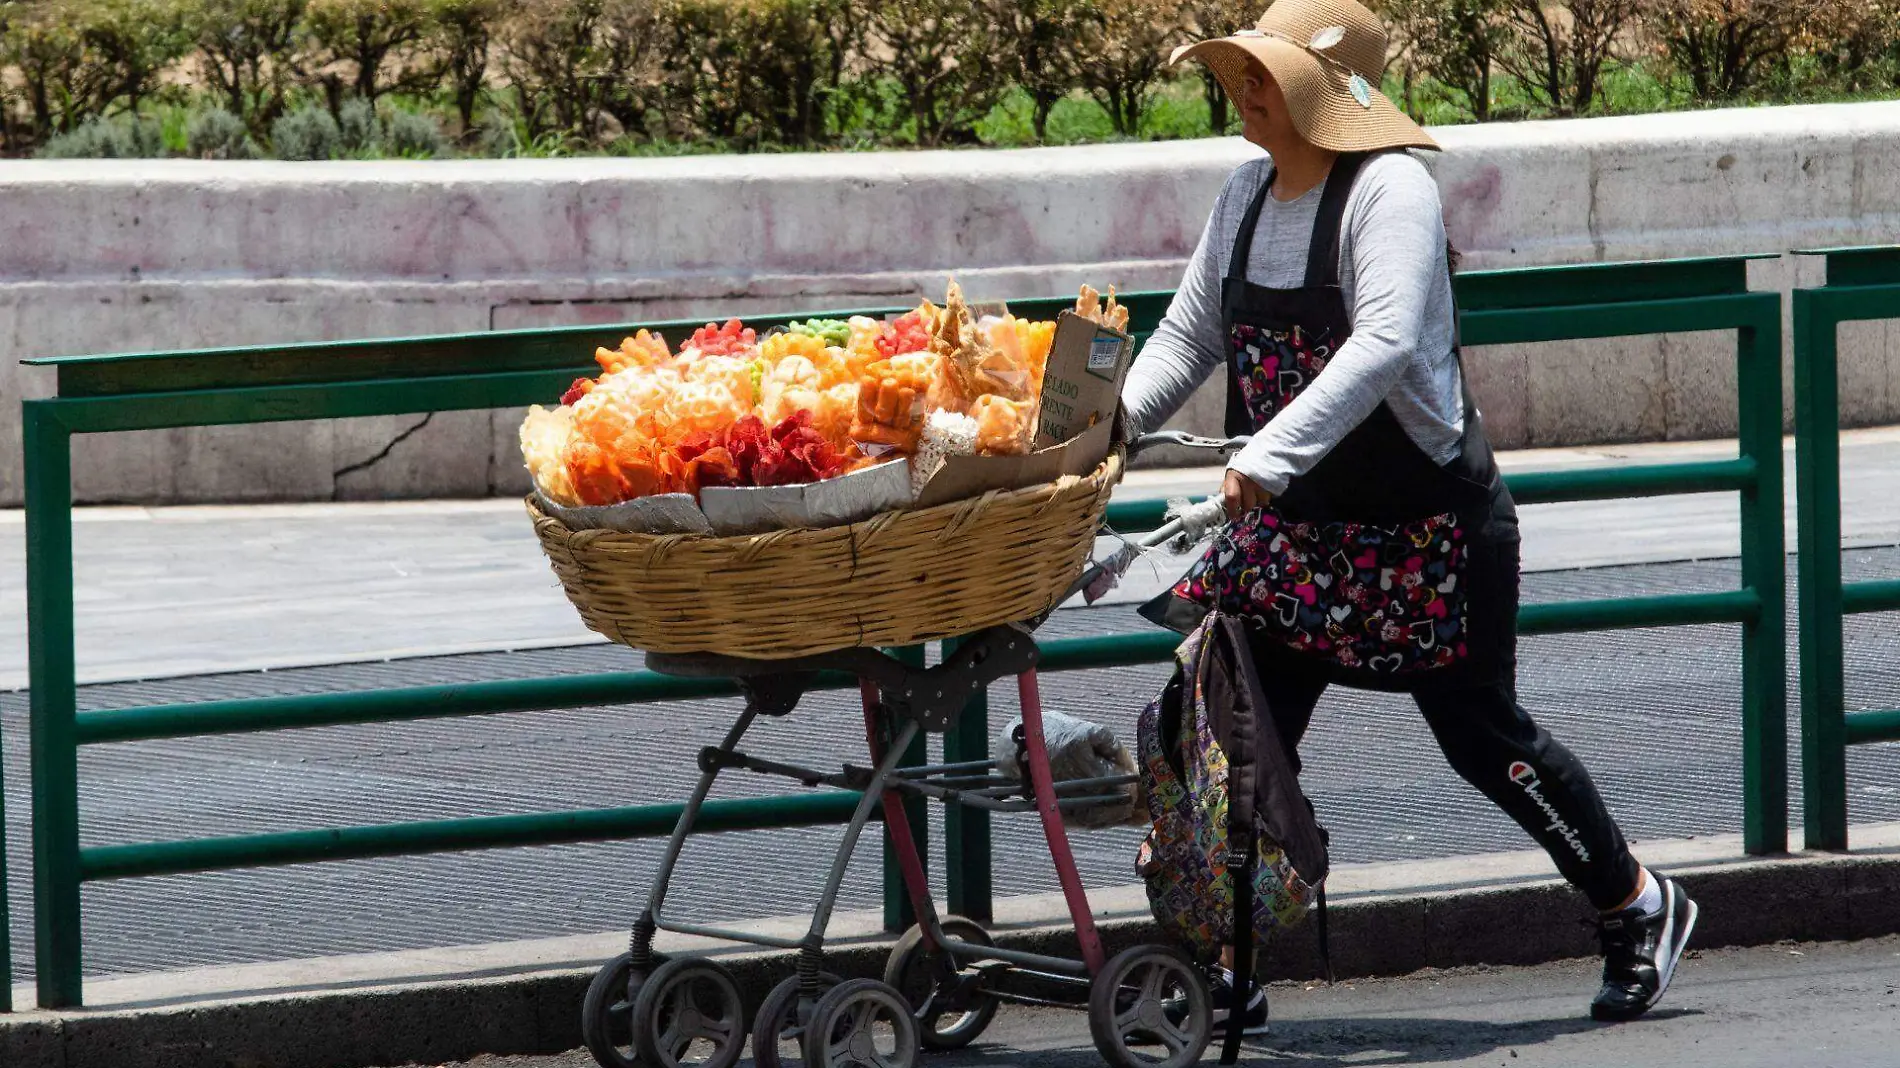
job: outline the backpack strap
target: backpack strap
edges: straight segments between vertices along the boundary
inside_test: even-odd
[[[1256,822],[1257,780],[1255,733],[1259,730],[1258,713],[1253,699],[1258,687],[1236,687],[1228,736],[1223,745],[1228,765],[1228,812],[1226,869],[1234,890],[1233,938],[1234,1014],[1238,1014],[1251,1002],[1256,986],[1254,971],[1254,873],[1257,860]],[[1210,670],[1222,659],[1230,672],[1250,656],[1239,622],[1223,615],[1210,637],[1217,637],[1223,657],[1209,655],[1202,657],[1202,672]],[[1244,1029],[1230,1023],[1223,1044],[1219,1064],[1232,1065],[1237,1061]]]

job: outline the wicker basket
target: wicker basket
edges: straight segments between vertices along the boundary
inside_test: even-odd
[[[1123,465],[1119,448],[1092,474],[1021,490],[1001,491],[928,509],[889,512],[850,526],[777,531],[749,536],[654,535],[600,530],[572,530],[528,501],[535,530],[567,594],[591,630],[637,649],[670,653],[706,652],[765,659],[787,658],[853,647],[902,646],[961,635],[988,626],[1033,617],[1055,604],[1082,570]]]

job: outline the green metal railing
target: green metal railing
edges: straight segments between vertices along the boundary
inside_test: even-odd
[[[1796,439],[1799,641],[1805,845],[1816,850],[1848,848],[1846,747],[1900,739],[1900,710],[1846,712],[1844,668],[1844,615],[1900,610],[1900,580],[1843,583],[1841,562],[1840,421],[1837,347],[1839,327],[1843,322],[1900,319],[1900,246],[1822,250],[1796,254],[1824,257],[1826,278],[1822,288],[1797,288],[1792,292]]]
[[[499,332],[441,337],[30,361],[57,370],[57,396],[23,403],[26,468],[30,705],[37,994],[43,1008],[81,1004],[81,886],[98,880],[351,858],[649,836],[669,831],[680,806],[655,805],[81,848],[76,753],[85,744],[705,697],[737,692],[729,683],[635,672],[78,712],[74,661],[71,441],[74,434],[520,406],[558,395],[575,375],[590,372],[593,347],[616,345],[632,326]],[[1510,483],[1520,503],[1726,491],[1741,493],[1743,588],[1726,592],[1530,605],[1519,616],[1524,634],[1713,623],[1742,624],[1745,839],[1750,853],[1780,851],[1786,842],[1783,682],[1779,336],[1779,297],[1747,292],[1743,256],[1717,259],[1470,273],[1458,278],[1464,344],[1479,345],[1716,329],[1737,330],[1741,447],[1737,460],[1520,475]],[[952,808],[945,821],[950,909],[983,919],[991,914],[990,843],[987,815]],[[709,831],[842,822],[855,795],[828,791],[715,803],[705,809]],[[1169,632],[1146,632],[1047,642],[1041,668],[1052,671],[1166,662],[1178,639]],[[979,759],[988,749],[987,702],[979,697],[945,739],[946,759]],[[1162,517],[1160,501],[1136,501],[1112,506],[1109,522],[1121,531],[1151,529]],[[1127,297],[1138,338],[1153,330],[1171,294],[1141,293]],[[1020,314],[1045,318],[1070,301],[1013,301]],[[886,893],[887,923],[908,922],[896,895]],[[699,323],[646,324],[675,333]],[[800,316],[752,320],[766,328]]]

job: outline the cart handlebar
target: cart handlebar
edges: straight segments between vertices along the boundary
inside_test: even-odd
[[[1240,451],[1251,439],[1246,436],[1227,438],[1212,438],[1189,434],[1181,431],[1159,431],[1139,436],[1127,444],[1127,452],[1132,457],[1156,446],[1171,445],[1193,449],[1212,451],[1227,455]]]

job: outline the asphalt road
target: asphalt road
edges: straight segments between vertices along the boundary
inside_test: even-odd
[[[1802,944],[1694,953],[1684,963],[1665,1001],[1641,1021],[1612,1026],[1594,1024],[1584,1011],[1597,979],[1595,961],[1573,961],[1538,967],[1431,971],[1400,979],[1363,981],[1331,987],[1282,985],[1273,988],[1273,1033],[1248,1043],[1241,1063],[1290,1068],[1346,1068],[1350,1066],[1503,1066],[1507,1068],[1877,1068],[1900,1063],[1895,1024],[1900,1004],[1900,937],[1852,943]],[[1102,1062],[1089,1045],[1084,1017],[1077,1013],[1006,1007],[985,1036],[966,1051],[926,1058],[927,1068],[1097,1068]],[[552,1057],[480,1058],[466,1068],[592,1068],[584,1050]]]

